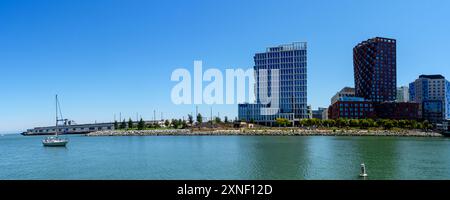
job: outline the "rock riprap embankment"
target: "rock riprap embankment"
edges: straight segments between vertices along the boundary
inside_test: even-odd
[[[259,135],[286,136],[398,136],[421,137],[442,137],[441,134],[434,132],[426,132],[418,130],[405,130],[399,131],[377,130],[348,130],[344,129],[332,130],[322,130],[292,129],[239,129],[217,130],[202,130],[197,129],[193,130],[187,129],[158,129],[156,130],[108,130],[89,133],[87,136],[167,136],[190,135],[232,135],[255,136]]]

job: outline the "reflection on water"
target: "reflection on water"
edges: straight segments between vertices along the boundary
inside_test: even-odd
[[[450,140],[446,138],[409,138],[387,137],[324,137],[314,136],[310,137],[244,136],[186,136],[132,137],[97,137],[69,136],[70,142],[66,148],[48,148],[42,146],[41,141],[42,137],[25,137],[17,135],[7,135],[0,138],[0,179],[350,179],[363,180],[359,176],[361,163],[365,163],[369,177],[364,179],[450,179]]]

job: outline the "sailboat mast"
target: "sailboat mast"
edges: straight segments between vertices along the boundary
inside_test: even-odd
[[[57,94],[55,98],[56,106],[56,119],[55,134],[57,138],[58,135],[58,96]]]

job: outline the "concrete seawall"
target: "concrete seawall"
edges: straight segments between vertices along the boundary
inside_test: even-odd
[[[162,130],[120,130],[98,131],[87,134],[87,136],[195,136],[208,135],[212,136],[217,135],[217,136],[222,135],[260,136],[376,136],[419,137],[444,137],[440,134],[435,132],[426,132],[419,130],[406,130],[398,131],[376,130],[321,130],[290,129],[240,129],[218,130],[205,130],[177,129],[166,129]]]

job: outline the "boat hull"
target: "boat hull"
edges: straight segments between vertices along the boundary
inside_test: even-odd
[[[67,141],[61,141],[59,142],[43,142],[43,146],[50,147],[65,147],[67,143]]]

